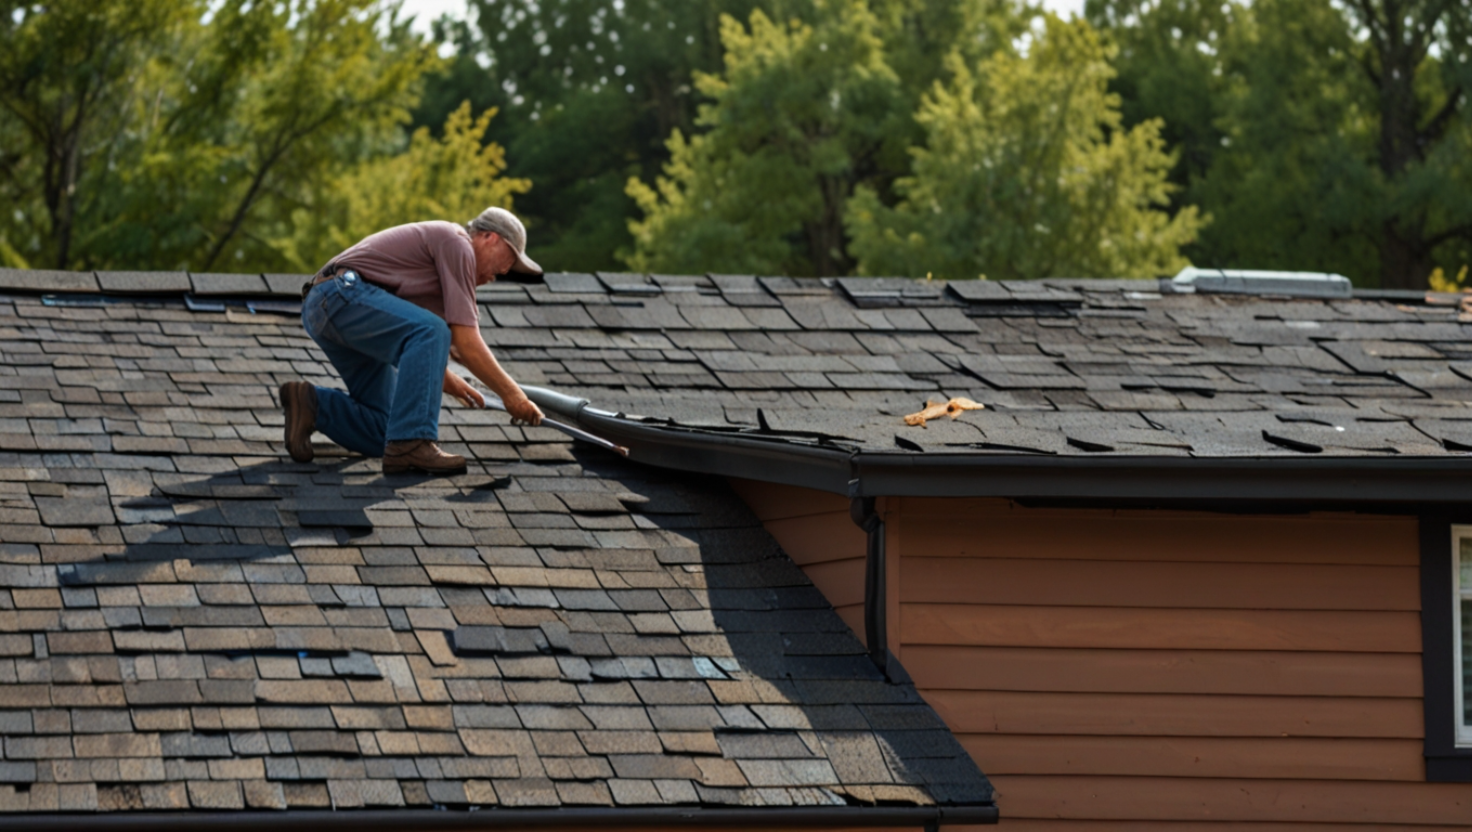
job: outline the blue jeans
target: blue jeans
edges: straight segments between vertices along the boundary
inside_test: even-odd
[[[303,327],[329,358],[348,388],[348,393],[317,386],[316,428],[344,448],[372,457],[382,456],[387,442],[437,438],[443,379],[449,358],[450,331],[446,322],[436,315],[365,281],[349,270],[313,288],[303,303]]]

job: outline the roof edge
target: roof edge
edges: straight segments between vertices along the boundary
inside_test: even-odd
[[[1472,457],[1329,457],[1167,457],[1104,455],[1078,456],[867,452],[791,442],[777,435],[714,432],[692,427],[653,425],[591,407],[587,401],[528,387],[528,395],[591,432],[629,447],[631,459],[659,467],[806,487],[849,496],[1067,498],[1177,500],[1307,500],[1342,503],[1439,503],[1472,501]]]
[[[203,822],[213,829],[242,830],[268,829],[277,832],[300,832],[351,825],[354,830],[467,830],[524,827],[615,826],[619,827],[722,826],[874,827],[895,826],[927,826],[931,824],[996,824],[999,810],[992,804],[965,806],[866,806],[683,808],[649,807],[605,807],[526,809],[487,808],[475,812],[426,809],[354,810],[295,810],[281,811],[4,815],[4,827],[11,832],[55,832],[79,827],[146,832],[176,829],[198,829]]]

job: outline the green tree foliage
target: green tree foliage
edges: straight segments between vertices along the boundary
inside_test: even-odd
[[[1202,221],[1190,207],[1172,217],[1159,209],[1168,203],[1166,175],[1173,161],[1164,149],[1158,121],[1149,121],[1122,131],[1117,98],[1106,90],[1112,71],[1107,51],[1088,23],[1046,16],[1044,29],[1025,57],[999,51],[972,70],[958,54],[950,59],[951,80],[926,95],[915,118],[927,133],[925,147],[914,149],[914,173],[895,184],[903,200],[890,209],[871,188],[861,188],[848,208],[848,225],[860,273],[972,278],[981,274],[1008,279],[1059,276],[1147,277],[1174,272],[1186,264],[1178,249],[1193,238]]]
[[[1472,246],[1472,167],[1467,150],[1472,149],[1472,110],[1465,101],[1472,92],[1472,15],[1464,0],[1355,0],[1346,6],[1352,23],[1368,33],[1367,48],[1360,51],[1360,64],[1375,87],[1378,122],[1376,173],[1381,184],[1385,211],[1380,221],[1380,269],[1382,286],[1421,289],[1438,262],[1437,251],[1442,248],[1443,264],[1466,263]]]
[[[1373,151],[1372,91],[1355,61],[1355,44],[1343,16],[1325,0],[1261,0],[1250,9],[1241,9],[1223,41],[1223,78],[1216,96],[1223,143],[1192,187],[1192,198],[1216,217],[1194,254],[1201,263],[1339,272],[1373,284],[1377,254],[1374,229],[1381,207],[1371,159]]]
[[[447,114],[466,99],[479,110],[495,106],[502,114],[491,126],[490,137],[505,146],[518,171],[538,186],[518,202],[518,212],[528,220],[531,255],[549,269],[584,270],[619,268],[615,252],[631,245],[626,222],[636,211],[623,186],[629,175],[653,176],[668,157],[663,143],[673,129],[690,130],[699,100],[692,83],[692,71],[717,69],[721,56],[717,22],[723,12],[745,17],[760,0],[622,0],[471,0],[474,23],[442,20],[441,33],[458,50],[446,74],[430,79],[415,123],[438,129]]]
[[[633,248],[627,222],[641,214],[623,186],[630,175],[652,182],[670,160],[667,141],[676,128],[688,137],[696,128],[700,96],[691,74],[722,69],[721,14],[745,21],[757,7],[772,21],[817,23],[820,5],[810,0],[629,0],[472,0],[475,24],[442,20],[441,35],[459,50],[446,76],[431,81],[415,123],[436,126],[461,100],[470,100],[479,108],[497,106],[503,114],[491,127],[492,138],[506,145],[518,171],[538,184],[517,206],[532,224],[532,254],[551,268],[585,270],[621,267],[615,252]],[[1009,40],[1021,25],[1012,0],[869,0],[889,62],[909,100],[897,109],[912,113],[920,95],[940,73],[942,58],[962,42],[977,55]],[[914,121],[901,118],[873,161],[884,170],[882,188],[908,168],[907,147],[922,137]]]
[[[1119,82],[1127,123],[1163,116],[1171,143],[1178,143],[1185,161],[1178,171],[1178,204],[1198,205],[1215,219],[1187,254],[1200,263],[1222,266],[1337,270],[1362,284],[1420,289],[1435,266],[1453,272],[1472,259],[1472,175],[1467,162],[1472,124],[1465,98],[1472,79],[1472,17],[1458,0],[1261,0],[1220,5],[1200,0],[1090,0],[1089,17],[1121,45]]]
[[[68,266],[79,225],[84,226],[99,198],[88,179],[118,153],[135,114],[136,80],[171,46],[175,46],[190,15],[200,12],[196,4],[171,0],[141,0],[134,2],[49,4],[44,8],[27,3],[0,2],[0,135],[6,140],[0,147],[0,200],[13,207],[12,216],[0,217],[0,234],[7,260],[15,264]]]
[[[1162,136],[1178,156],[1178,164],[1171,169],[1170,180],[1181,187],[1172,197],[1176,205],[1184,204],[1190,184],[1205,173],[1222,144],[1223,134],[1219,124],[1222,88],[1219,53],[1239,7],[1219,0],[1088,0],[1085,17],[1108,38],[1115,50],[1111,63],[1117,72],[1110,88],[1120,94],[1123,125],[1133,126],[1149,119],[1163,119]]]
[[[698,123],[709,130],[687,140],[677,131],[669,143],[672,159],[654,189],[633,178],[627,187],[646,217],[631,225],[637,247],[629,264],[653,270],[697,271],[734,268],[764,273],[833,274],[847,271],[841,214],[854,184],[875,166],[886,136],[901,117],[899,81],[884,60],[875,17],[861,0],[837,0],[821,5],[818,25],[775,22],[759,11],[751,15],[749,29],[731,18],[724,19],[722,35],[726,50],[724,76],[698,74],[697,85],[713,102],[703,108]]]
[[[0,197],[16,207],[0,223],[14,260],[63,267],[280,268],[284,258],[268,244],[294,209],[312,204],[341,160],[368,157],[397,141],[421,76],[436,64],[432,52],[372,0],[294,0],[287,2],[176,0],[63,0],[45,5],[7,3],[0,18],[5,42],[20,48],[0,51],[0,134],[21,139],[0,180]]]
[[[502,147],[484,138],[495,113],[493,109],[473,119],[469,101],[450,115],[437,140],[426,127],[416,130],[405,153],[381,156],[354,166],[332,181],[330,189],[310,208],[298,209],[289,225],[290,237],[272,242],[292,270],[314,272],[328,260],[370,233],[404,223],[438,218],[468,220],[489,206],[512,207],[512,196],[530,190],[528,180],[501,176],[507,167]]]
[[[879,273],[1022,276],[1154,274],[1183,266],[1178,250],[1202,224],[1194,210],[1172,218],[1160,210],[1169,200],[1165,174],[1171,164],[1155,122],[1121,131],[1117,100],[1105,89],[1111,74],[1106,49],[1087,24],[1050,20],[1026,57],[1017,54],[1010,37],[1019,19],[979,4],[952,4],[952,11],[971,11],[969,28],[929,42],[949,47],[948,79],[923,95],[910,89],[889,64],[893,54],[919,79],[927,50],[915,48],[916,10],[894,2],[875,15],[869,3],[818,3],[818,24],[778,23],[754,12],[749,30],[732,20],[725,25],[726,72],[698,77],[698,88],[712,100],[700,114],[701,134],[671,137],[671,161],[653,186],[632,179],[628,188],[645,216],[631,225],[637,244],[630,266],[670,271],[741,270],[805,274]]]

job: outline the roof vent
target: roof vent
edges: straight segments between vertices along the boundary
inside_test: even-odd
[[[1224,293],[1321,298],[1351,298],[1352,286],[1348,278],[1338,274],[1306,272],[1204,269],[1188,267],[1182,270],[1171,280],[1161,280],[1162,292],[1185,294],[1198,292],[1207,293]]]

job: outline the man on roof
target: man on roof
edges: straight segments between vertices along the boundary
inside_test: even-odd
[[[491,206],[464,226],[444,221],[410,223],[375,233],[341,253],[304,285],[303,326],[341,375],[348,392],[299,381],[282,384],[279,395],[285,414],[285,444],[292,459],[304,463],[314,458],[310,438],[317,429],[345,448],[372,457],[383,456],[383,472],[457,473],[466,469],[465,457],[444,452],[437,444],[442,392],[470,406],[484,407],[484,397],[447,367],[451,356],[500,397],[514,421],[537,425],[543,414],[499,364],[481,336],[475,289],[510,273],[539,276],[543,270],[525,254],[526,232],[522,223],[507,210]]]

